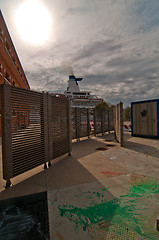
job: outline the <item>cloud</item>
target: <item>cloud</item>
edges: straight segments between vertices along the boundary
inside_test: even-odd
[[[25,72],[32,89],[60,92],[64,92],[67,86],[68,77],[71,67],[75,75],[84,78],[80,85],[81,90],[90,90],[95,94],[109,102],[116,104],[123,99],[125,105],[129,105],[131,101],[155,98],[159,98],[159,71],[158,67],[159,63],[159,2],[158,0],[133,0],[129,1],[125,0],[75,0],[47,1],[41,0],[53,14],[54,24],[50,38],[46,45],[41,47],[34,47],[21,40],[15,31],[12,31],[12,36]],[[7,20],[8,26],[13,26],[12,21],[8,13]],[[11,7],[14,12],[17,6],[16,0],[14,0]],[[7,5],[5,6],[4,0],[2,0],[5,12],[7,12]]]
[[[122,47],[122,44],[119,43],[117,44],[112,43],[115,42],[111,39],[112,40],[95,41],[86,45],[80,49],[78,50],[76,58],[73,59],[76,61],[78,61],[80,59],[87,58],[91,58],[95,56],[95,57],[100,56],[109,52],[110,52],[112,55],[114,51],[116,51]]]

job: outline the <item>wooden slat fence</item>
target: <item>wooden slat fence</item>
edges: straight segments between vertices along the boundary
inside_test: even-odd
[[[42,164],[46,167],[48,162],[51,166],[51,160],[66,153],[70,153],[72,147],[71,130],[71,110],[69,100],[66,98],[59,98],[47,93],[41,93],[29,90],[22,89],[12,86],[4,84],[5,85],[1,85],[2,111],[2,146],[3,168],[3,178],[8,181],[7,185],[10,185],[10,179],[18,175]]]

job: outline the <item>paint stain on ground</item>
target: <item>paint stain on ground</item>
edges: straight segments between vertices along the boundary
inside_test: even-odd
[[[56,232],[56,236],[60,239],[58,240],[64,240],[64,239],[60,233],[58,232]]]
[[[92,225],[97,226],[102,222],[107,225],[103,228],[106,234],[115,232],[114,238],[111,239],[151,239],[155,240],[159,239],[159,233],[155,229],[155,227],[150,224],[148,215],[145,213],[149,210],[153,203],[154,198],[156,206],[159,206],[159,199],[155,198],[155,195],[159,193],[159,184],[152,182],[147,182],[132,186],[131,186],[129,191],[126,195],[122,196],[118,199],[114,199],[110,201],[106,200],[104,195],[100,193],[94,192],[88,192],[83,193],[86,199],[90,199],[92,201],[85,206],[81,207],[76,206],[58,205],[61,217],[67,217],[70,221],[75,223],[75,230],[78,230],[79,227],[82,227],[84,231],[90,228]],[[127,231],[126,236],[129,238],[122,238],[123,231]],[[150,201],[150,205],[142,203],[146,200]],[[128,232],[133,238],[128,237]],[[82,194],[77,197],[79,198],[83,195]],[[108,192],[108,189],[103,190]],[[117,225],[119,227],[113,227]],[[118,230],[112,230],[116,228]],[[140,238],[136,237],[139,236]]]
[[[120,173],[112,172],[106,171],[102,171],[101,174],[114,176],[118,176],[122,174]]]

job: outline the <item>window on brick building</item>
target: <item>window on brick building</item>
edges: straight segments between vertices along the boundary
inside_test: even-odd
[[[0,38],[3,42],[2,35],[3,37],[3,31],[0,27]]]
[[[2,64],[0,64],[0,75],[2,75],[2,68],[3,68]]]
[[[11,82],[11,77],[8,73],[7,71],[5,74],[5,79],[7,83],[11,85],[10,80]]]
[[[18,66],[17,69],[17,70],[20,75],[20,70]]]
[[[9,55],[11,54],[11,50],[8,43],[7,42],[6,40],[6,49]]]
[[[16,62],[14,57],[13,56],[13,62],[15,66],[16,64]]]

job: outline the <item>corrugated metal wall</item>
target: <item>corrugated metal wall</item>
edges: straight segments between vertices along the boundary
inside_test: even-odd
[[[71,121],[70,104],[68,98],[58,98],[46,93],[40,93],[7,85],[1,85],[2,95],[2,145],[3,167],[3,178],[7,180],[44,163],[46,163],[59,156],[71,151]]]

